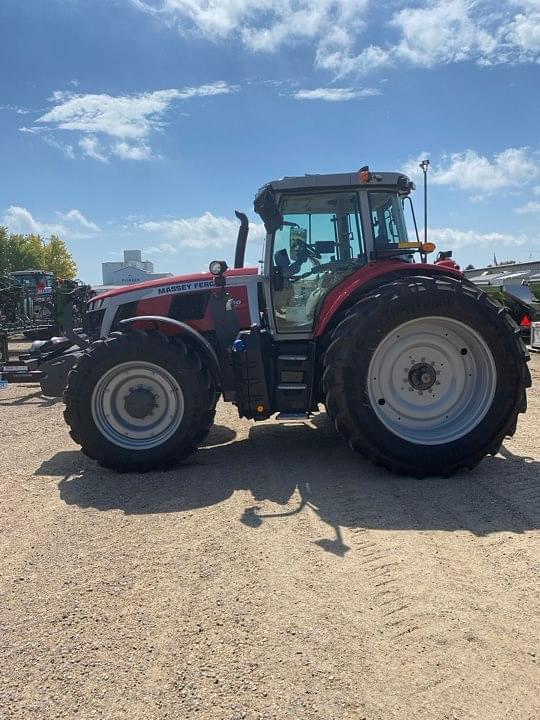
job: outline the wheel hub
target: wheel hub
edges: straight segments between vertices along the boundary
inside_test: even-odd
[[[429,390],[437,381],[437,374],[433,365],[421,362],[413,365],[408,372],[408,382],[413,388],[419,391]]]
[[[172,437],[182,422],[184,411],[184,395],[177,379],[165,368],[149,361],[126,361],[112,367],[99,378],[92,393],[91,406],[93,420],[99,432],[109,441],[125,449],[146,450],[161,445]]]
[[[152,415],[154,410],[157,406],[156,401],[156,396],[152,393],[150,389],[140,386],[136,388],[130,387],[129,392],[124,398],[124,407],[129,416],[138,419],[142,419]]]
[[[430,316],[407,321],[390,332],[374,350],[368,370],[367,390],[372,409],[382,424],[396,436],[414,444],[433,445],[450,443],[467,434],[479,424],[491,406],[497,385],[497,372],[491,351],[479,333],[467,324],[445,316]]]

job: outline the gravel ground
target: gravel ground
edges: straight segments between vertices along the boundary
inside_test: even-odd
[[[9,719],[96,718],[142,720],[198,718],[259,720],[275,718],[462,720],[530,719],[539,717],[537,581],[540,465],[540,356],[534,356],[530,410],[497,457],[487,459],[474,471],[446,480],[421,481],[394,477],[354,456],[335,435],[323,415],[308,423],[285,426],[270,422],[257,425],[238,419],[233,408],[220,404],[216,426],[207,443],[188,464],[167,473],[116,475],[85,459],[67,435],[60,402],[44,400],[34,386],[12,386],[0,392],[0,472],[2,499],[0,510],[0,718]]]

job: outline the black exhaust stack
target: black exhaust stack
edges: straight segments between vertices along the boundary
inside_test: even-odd
[[[239,211],[235,211],[235,215],[240,221],[240,226],[238,231],[234,263],[234,268],[244,268],[244,261],[247,239],[249,231],[249,222],[247,216],[243,213]]]

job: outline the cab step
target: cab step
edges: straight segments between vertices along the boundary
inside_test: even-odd
[[[305,421],[310,419],[311,414],[307,412],[299,413],[290,413],[280,412],[275,419],[277,421],[285,421],[289,422],[296,421]]]
[[[314,343],[309,342],[287,342],[279,345],[275,357],[275,390],[276,408],[280,414],[277,419],[295,419],[304,420],[312,405],[312,390]]]

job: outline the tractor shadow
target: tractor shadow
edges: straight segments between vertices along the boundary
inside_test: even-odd
[[[248,490],[253,498],[239,514],[238,520],[255,531],[263,524],[291,519],[309,509],[332,529],[333,539],[316,542],[322,549],[340,556],[348,552],[341,535],[341,527],[402,530],[466,530],[478,536],[499,532],[521,533],[540,527],[540,462],[531,458],[515,456],[505,446],[497,457],[487,458],[472,472],[462,472],[450,479],[435,478],[420,480],[397,476],[374,466],[348,449],[322,413],[315,422],[289,425],[265,424],[251,426],[248,438],[235,439],[236,433],[223,425],[214,427],[205,445],[189,462],[165,472],[119,474],[100,468],[76,450],[59,453],[41,466],[34,474],[64,477],[59,482],[60,497],[66,504],[106,511],[119,509],[127,514],[178,513],[216,505],[230,499],[237,490]]]
[[[55,398],[45,397],[40,387],[36,391],[29,394],[25,392],[18,397],[6,399],[0,398],[0,407],[5,406],[15,406],[50,407],[62,402],[62,398]]]

